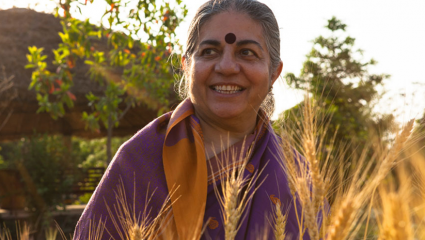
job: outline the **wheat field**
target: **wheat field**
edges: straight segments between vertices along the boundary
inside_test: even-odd
[[[321,133],[326,132],[327,124],[323,120],[314,101],[307,96],[304,102],[301,118],[293,123],[286,123],[280,127],[280,166],[287,176],[290,190],[294,200],[298,200],[302,207],[301,215],[297,216],[298,225],[300,230],[299,240],[303,239],[303,234],[308,234],[314,240],[376,239],[383,240],[404,240],[425,239],[425,158],[420,152],[423,146],[416,144],[425,137],[414,133],[415,123],[413,119],[394,132],[395,137],[391,145],[377,138],[364,149],[362,155],[351,158],[351,168],[343,165],[344,159],[331,159],[330,154],[321,152],[324,137]],[[117,203],[106,203],[110,205],[115,204],[120,207],[114,209],[118,219],[114,219],[112,209],[108,211],[117,229],[124,229],[120,238],[134,240],[158,238],[158,230],[165,226],[163,215],[170,210],[170,197],[166,200],[160,214],[154,219],[147,219],[147,214],[133,213],[131,203],[125,199],[124,186],[118,186],[117,195]],[[240,191],[245,187],[249,189],[258,178],[258,174],[251,179],[245,179],[237,174],[239,169],[235,168],[228,173],[221,185],[224,195],[218,196],[221,206],[226,240],[231,240],[235,238],[244,209],[252,197]],[[267,229],[271,228],[277,240],[293,239],[286,235],[285,228],[287,217],[285,209],[276,203],[275,212],[269,226],[265,226],[263,233],[258,233],[258,239],[266,239]],[[106,231],[104,221],[100,221],[91,223],[89,240],[101,239]],[[45,231],[46,240],[61,239],[68,239],[58,226]],[[17,226],[18,240],[30,240],[30,225]],[[7,228],[1,228],[0,240],[11,240],[12,236]],[[304,156],[306,164],[301,163],[294,153],[294,147]],[[173,239],[173,235],[166,227],[162,233],[162,238]],[[335,142],[335,151],[342,153],[345,149]],[[292,124],[297,124],[301,132],[295,132]],[[323,218],[319,226],[317,218],[320,212]],[[148,192],[145,203],[149,203],[150,196]],[[335,156],[343,158],[344,154],[333,154]],[[244,159],[244,164],[239,168],[246,166],[248,159]]]

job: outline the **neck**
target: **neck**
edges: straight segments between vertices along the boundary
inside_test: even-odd
[[[200,119],[200,123],[203,133],[205,149],[208,159],[226,149],[232,145],[244,139],[248,135],[253,133],[255,128],[257,116],[256,115],[249,119],[234,119],[222,121],[214,121],[210,119],[204,119],[201,115],[197,114],[195,115]]]

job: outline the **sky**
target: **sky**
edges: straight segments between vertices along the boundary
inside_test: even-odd
[[[288,72],[299,74],[303,63],[312,47],[311,41],[315,38],[326,33],[324,26],[333,15],[348,25],[347,34],[356,39],[355,47],[364,50],[363,60],[367,61],[373,57],[379,64],[369,69],[370,72],[379,74],[383,73],[392,75],[390,79],[386,80],[385,89],[386,93],[375,109],[380,113],[396,112],[398,122],[403,123],[414,117],[421,117],[425,109],[425,74],[421,74],[425,67],[425,0],[411,0],[407,1],[397,0],[301,0],[294,1],[284,0],[260,0],[268,5],[274,12],[281,30],[281,58],[283,62],[283,75]],[[282,111],[293,106],[302,100],[303,93],[289,88],[282,80],[273,90],[276,100],[276,109],[274,119]],[[47,11],[55,6],[50,0],[0,0],[0,8],[21,7],[30,7],[40,11]],[[181,43],[185,43],[187,28],[197,9],[205,0],[182,0],[188,7],[188,16],[178,29],[176,33]],[[98,19],[105,9],[93,7],[89,12],[90,18]]]

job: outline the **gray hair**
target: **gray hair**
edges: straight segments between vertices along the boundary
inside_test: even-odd
[[[195,50],[201,27],[215,15],[228,11],[234,11],[247,14],[261,25],[264,32],[265,40],[270,57],[270,68],[271,72],[275,71],[278,67],[281,60],[280,57],[280,33],[277,21],[271,9],[266,5],[256,0],[209,0],[199,8],[189,27],[188,34],[188,38],[186,44],[186,50],[184,53],[186,60],[186,66],[190,66],[190,60]],[[270,117],[274,110],[274,98],[271,90],[264,100],[260,108],[264,110],[267,114]],[[178,81],[177,89],[179,96],[183,99],[188,96],[188,82],[185,76]]]

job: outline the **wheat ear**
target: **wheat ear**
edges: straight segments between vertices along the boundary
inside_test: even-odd
[[[107,202],[105,201],[106,208],[113,224],[117,232],[121,239],[129,239],[133,240],[138,239],[154,239],[158,233],[158,230],[161,226],[161,219],[166,211],[170,209],[172,202],[170,205],[170,196],[175,193],[176,189],[171,189],[170,194],[165,200],[157,216],[153,219],[148,218],[150,214],[149,204],[155,193],[156,189],[149,195],[149,184],[148,184],[144,208],[142,212],[136,213],[136,202],[135,198],[136,194],[136,187],[135,176],[134,174],[132,206],[128,203],[125,191],[124,184],[122,178],[119,179],[119,183],[115,192],[116,204],[114,204],[114,210],[119,220],[117,220]]]
[[[354,212],[359,209],[355,206],[355,205],[353,201],[352,201],[347,197],[341,208],[339,210],[337,214],[335,219],[334,219],[329,227],[328,235],[326,239],[329,240],[340,240],[345,239],[348,234],[350,229],[351,229],[352,220],[354,217]]]
[[[317,143],[316,137],[317,131],[317,123],[314,117],[313,103],[307,95],[304,102],[303,117],[304,117],[303,124],[303,131],[302,138],[304,154],[306,159],[309,164],[309,168],[310,176],[312,180],[314,210],[317,214],[323,201],[324,193],[324,187],[322,175],[320,171],[319,164],[317,157],[316,145]]]
[[[285,240],[286,236],[285,226],[286,226],[287,219],[288,213],[283,214],[281,208],[281,206],[279,202],[277,202],[275,206],[275,219],[274,231],[275,239],[278,240]]]
[[[393,239],[396,240],[414,240],[414,234],[411,216],[410,205],[413,196],[411,193],[411,188],[412,184],[410,176],[411,170],[406,168],[406,164],[403,164],[397,168],[397,176],[398,180],[396,184],[394,179],[388,179],[388,186],[380,186],[379,190],[380,200],[380,209],[382,210],[381,214],[377,214],[381,219],[378,223],[380,234],[379,240]]]
[[[313,202],[311,201],[310,194],[309,185],[307,179],[300,177],[298,180],[299,188],[298,186],[299,192],[299,194],[303,210],[304,223],[305,227],[308,231],[310,238],[314,240],[318,240],[319,238],[318,227],[316,219],[316,213],[315,211]]]
[[[414,239],[410,217],[409,207],[404,196],[398,193],[390,193],[382,196],[382,208],[383,212],[382,221],[382,226],[380,226],[380,235],[378,240],[385,240],[389,239],[400,240],[412,240]]]
[[[58,229],[56,228],[49,227],[49,228],[45,230],[45,232],[46,240],[56,240],[57,232],[58,234]]]
[[[16,227],[18,236],[18,240],[30,240],[30,225],[29,227],[26,222],[21,229],[21,227],[19,223],[16,223]]]
[[[297,208],[297,188],[299,188],[298,178],[306,178],[306,171],[300,171],[299,167],[303,165],[300,162],[300,158],[295,154],[294,150],[289,142],[289,137],[285,134],[281,134],[281,139],[283,140],[278,143],[275,143],[280,151],[278,151],[278,155],[274,157],[279,160],[278,162],[285,174],[288,181],[288,185],[292,196],[293,197],[292,202],[293,202],[296,216],[298,227],[301,233],[299,238],[301,239],[304,233],[303,221],[304,213],[303,209],[300,217]]]
[[[298,172],[295,158],[294,153],[288,140],[285,136],[282,136],[282,140],[281,147],[283,156],[276,157],[278,158],[276,159],[280,159],[279,163],[284,171],[286,172],[286,174],[290,191],[294,199],[296,198],[296,185],[295,178],[296,180],[298,174],[296,173]]]
[[[233,173],[231,179],[225,183],[225,187],[224,202],[224,210],[226,215],[225,230],[225,240],[232,240],[236,237],[238,226],[239,219],[241,214],[238,210],[237,204],[238,206],[238,193],[240,188],[242,188],[241,183],[235,180]]]
[[[232,151],[231,154],[224,154],[225,159],[219,159],[213,146],[214,154],[221,168],[224,166],[229,166],[229,164],[224,164],[229,162],[231,158],[237,161],[234,162],[242,162],[241,166],[235,166],[232,170],[223,172],[219,179],[222,179],[221,185],[223,194],[223,196],[219,193],[214,176],[213,175],[214,190],[221,207],[226,240],[234,240],[239,229],[240,225],[239,223],[242,217],[243,212],[256,191],[262,184],[267,177],[267,175],[262,182],[258,183],[256,188],[254,188],[257,181],[263,170],[254,172],[250,179],[244,178],[244,172],[249,160],[251,150],[250,149],[244,158],[245,138],[241,148],[240,157],[241,159],[237,160],[235,151]],[[222,150],[229,152],[229,148],[225,149],[222,141],[221,146]],[[248,196],[248,194],[253,189],[252,194]],[[241,192],[246,187],[245,192]]]

